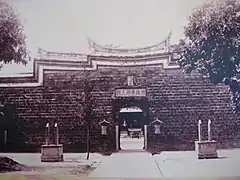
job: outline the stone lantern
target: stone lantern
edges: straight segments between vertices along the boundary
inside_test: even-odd
[[[161,132],[161,125],[164,123],[158,119],[154,121],[151,123],[151,126],[155,127],[154,128],[154,134],[160,134]]]
[[[108,131],[107,133],[107,127],[109,126],[110,122],[105,120],[104,120],[99,123],[101,126],[101,134],[103,135],[107,135]]]

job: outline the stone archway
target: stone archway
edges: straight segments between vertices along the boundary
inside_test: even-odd
[[[115,123],[119,128],[121,124],[119,123],[121,122],[119,118],[121,109],[129,107],[135,107],[140,108],[143,114],[143,119],[142,129],[144,132],[144,125],[148,125],[149,123],[149,103],[147,98],[145,97],[125,97],[123,98],[118,98],[113,100],[113,102],[112,107],[113,107],[112,111],[113,115],[113,119]],[[117,143],[120,150],[121,150],[120,141],[120,130],[118,130],[118,138],[116,138]],[[144,145],[143,148],[144,150]]]

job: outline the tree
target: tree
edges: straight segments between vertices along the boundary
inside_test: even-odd
[[[94,113],[93,110],[94,99],[93,98],[93,93],[92,93],[94,89],[94,81],[90,81],[89,79],[90,77],[88,73],[88,72],[85,71],[84,74],[84,94],[83,111],[83,116],[86,123],[87,129],[87,160],[89,159],[90,153],[90,131],[92,123],[91,124]]]
[[[1,63],[0,68],[5,64],[12,63],[12,62],[26,65],[30,58],[29,54],[26,47],[26,37],[23,33],[23,27],[17,14],[16,14],[11,6],[4,2],[0,2],[0,61]]]
[[[80,119],[83,120],[83,123],[86,128],[87,136],[86,142],[87,160],[89,159],[90,153],[91,128],[93,124],[92,125],[92,120],[94,117],[94,107],[95,103],[94,100],[93,93],[95,86],[95,81],[90,72],[85,69],[85,64],[84,66],[84,70],[81,72],[77,72],[72,75],[71,78],[64,83],[64,86],[72,92],[68,95],[67,95],[69,100],[73,102],[70,103],[72,103],[76,102],[76,109],[75,116]],[[79,78],[80,75],[81,77],[81,82],[75,80]],[[60,99],[61,98],[65,95],[60,95]]]
[[[215,84],[222,83],[230,87],[232,94],[232,99],[235,105],[237,111],[240,109],[240,32],[240,4],[239,0],[215,0],[217,1],[212,1],[195,10],[189,18],[189,22],[184,31],[185,37],[184,43],[181,42],[181,57],[179,61],[180,67],[182,67],[186,73],[190,73],[195,70],[201,73],[205,76],[209,78],[211,82]]]
[[[93,93],[95,87],[96,78],[95,80],[95,75],[91,72],[85,69],[86,64],[84,64],[84,69],[79,71],[74,72],[72,75],[70,75],[68,79],[65,79],[63,84],[60,83],[58,87],[61,89],[64,89],[69,91],[69,93],[65,94],[66,93],[61,93],[59,94],[57,99],[62,99],[66,98],[70,105],[71,104],[75,104],[75,112],[73,115],[75,118],[82,122],[81,125],[84,125],[86,132],[87,137],[86,142],[87,159],[89,159],[90,153],[90,151],[91,129],[94,124],[92,123],[92,119],[93,119],[95,115],[94,110],[95,105],[95,101]],[[82,145],[86,143],[81,141],[80,144]],[[73,127],[79,130],[77,126]],[[47,92],[49,87],[46,87]],[[76,143],[80,143],[78,142],[73,142]]]

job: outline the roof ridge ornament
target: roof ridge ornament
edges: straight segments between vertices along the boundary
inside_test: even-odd
[[[99,53],[99,52],[103,53],[107,53],[120,54],[125,53],[129,54],[142,53],[155,52],[159,51],[168,52],[170,51],[170,40],[172,35],[172,31],[170,31],[165,39],[162,41],[153,45],[148,46],[144,47],[136,48],[120,48],[119,44],[115,46],[113,45],[112,44],[103,46],[98,44],[94,41],[88,36],[87,37],[90,51],[94,53]]]
[[[37,52],[38,56],[40,56],[40,57],[47,54],[47,51],[42,48],[38,47]]]
[[[167,51],[170,52],[171,43],[172,31],[170,31],[166,39],[167,42],[166,43]]]
[[[92,50],[94,45],[94,41],[88,36],[87,37],[88,44],[89,46],[89,50]]]
[[[53,59],[57,58],[69,60],[77,59],[78,60],[83,60],[87,59],[87,54],[81,53],[67,52],[69,53],[63,52],[57,52],[47,51],[42,48],[38,48],[38,53],[37,58],[42,59],[49,59],[53,58]]]

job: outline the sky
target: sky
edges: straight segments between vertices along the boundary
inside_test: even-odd
[[[171,44],[177,43],[183,35],[184,26],[188,23],[187,18],[191,14],[193,9],[203,4],[206,0],[8,0],[14,8],[20,14],[20,18],[24,27],[24,32],[27,37],[27,46],[32,58],[36,57],[37,48],[39,47],[48,51],[61,52],[67,52],[88,53],[87,35],[99,44],[103,45],[112,44],[122,47],[132,48],[148,46],[160,42],[172,31],[172,35]],[[33,68],[33,60],[27,64],[27,66],[11,64],[3,67],[0,72],[0,75],[16,74],[19,73],[32,72]]]

